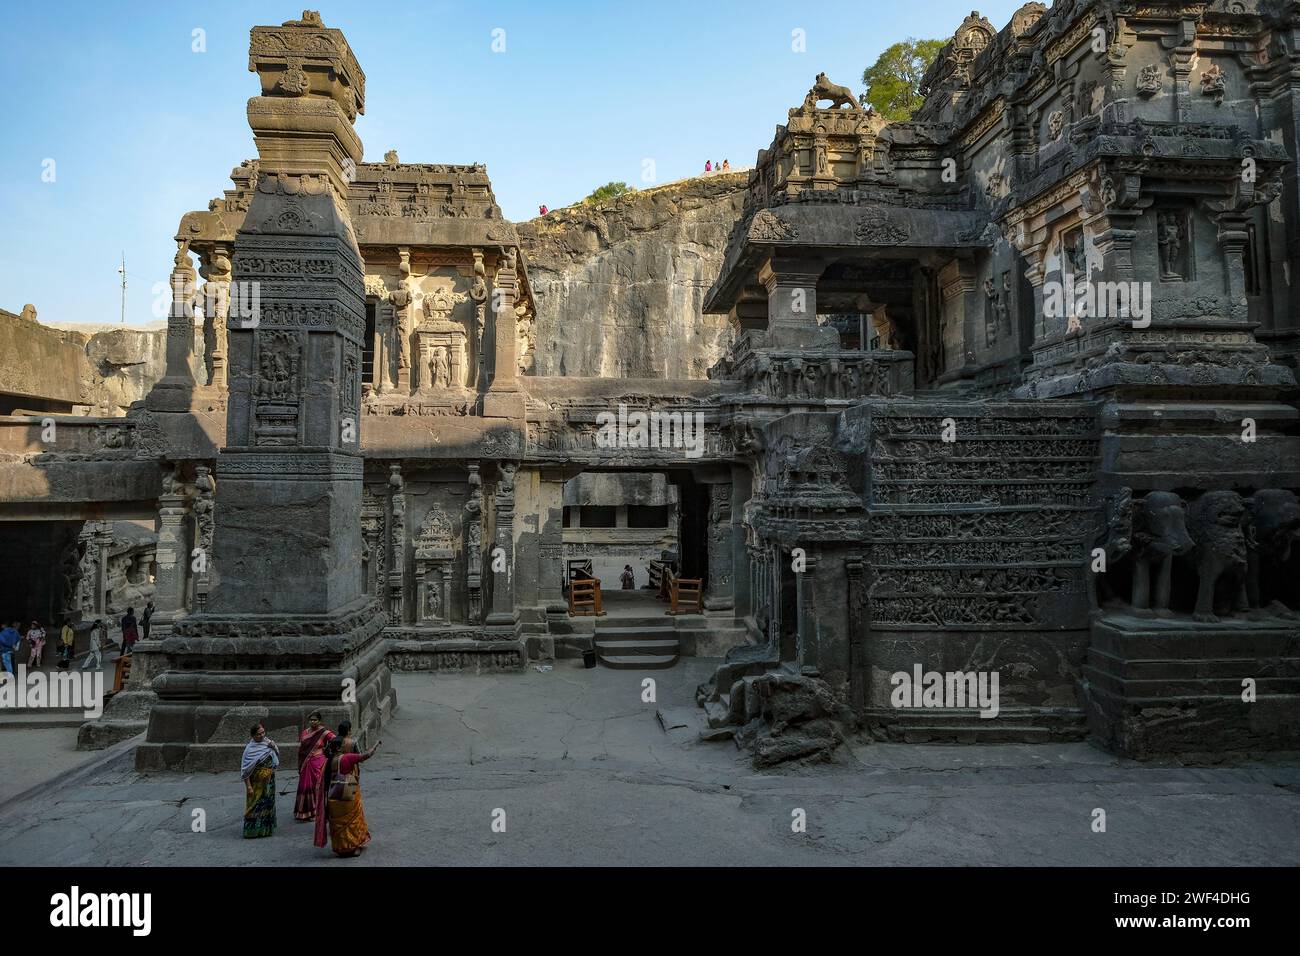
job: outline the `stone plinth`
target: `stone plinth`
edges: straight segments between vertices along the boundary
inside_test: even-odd
[[[1274,618],[1201,624],[1190,620],[1111,617],[1093,622],[1092,638],[1083,672],[1083,696],[1091,733],[1106,749],[1140,759],[1172,754],[1251,753],[1275,750],[1300,750],[1300,621]],[[1246,679],[1254,681],[1254,701],[1243,700]]]

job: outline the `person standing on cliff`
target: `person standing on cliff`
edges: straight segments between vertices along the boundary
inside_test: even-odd
[[[711,160],[706,161],[704,172],[708,173],[712,171],[712,164]]]

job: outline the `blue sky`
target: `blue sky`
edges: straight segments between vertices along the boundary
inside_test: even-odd
[[[971,10],[971,0],[777,2],[724,0],[587,3],[557,2],[324,3],[319,6],[326,25],[343,29],[367,77],[367,114],[356,123],[369,162],[395,147],[404,162],[486,162],[498,201],[509,219],[531,219],[541,202],[558,209],[613,179],[640,186],[644,160],[652,158],[659,183],[699,172],[708,158],[748,166],[820,72],[858,92],[862,72],[887,45],[908,37],[947,38]],[[128,270],[127,323],[154,321],[152,286],[167,279],[178,218],[229,188],[229,170],[255,153],[243,106],[258,86],[247,66],[248,28],[299,17],[301,7],[269,3],[100,3],[8,3],[0,46],[0,79],[8,95],[0,147],[0,306],[14,312],[31,301],[44,321],[118,322],[120,298],[118,264],[124,251]],[[980,9],[1000,30],[1020,3],[999,0]],[[807,52],[792,51],[793,30],[805,30]],[[205,30],[206,53],[191,50],[194,29]],[[493,29],[504,29],[505,52],[492,52]],[[54,159],[54,182],[41,181],[47,159]]]

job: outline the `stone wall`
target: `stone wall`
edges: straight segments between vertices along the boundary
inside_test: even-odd
[[[594,205],[577,204],[517,226],[538,310],[534,375],[666,378],[702,378],[731,341],[725,317],[702,315],[703,297],[720,269],[727,238],[744,202],[746,172],[680,181]]]

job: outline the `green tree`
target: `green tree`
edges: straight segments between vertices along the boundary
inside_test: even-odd
[[[884,118],[891,121],[907,121],[924,101],[919,88],[926,71],[944,45],[943,40],[919,40],[911,38],[888,47],[873,65],[863,71],[862,81],[867,91],[860,96],[861,105],[871,107]]]
[[[593,204],[603,202],[636,191],[634,187],[630,187],[624,182],[609,182],[595,190],[582,201],[586,204]]]

